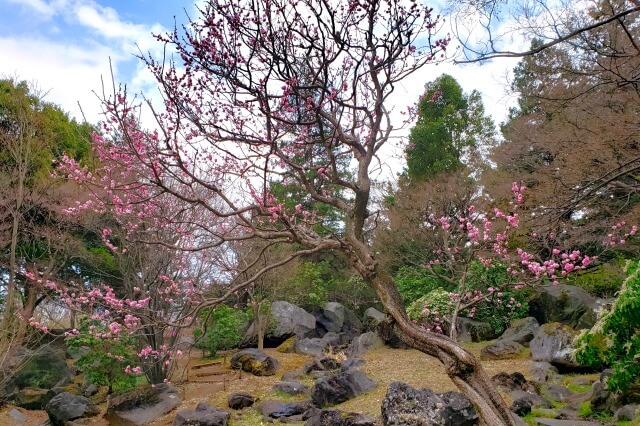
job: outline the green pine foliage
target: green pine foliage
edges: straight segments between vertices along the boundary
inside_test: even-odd
[[[435,80],[426,84],[425,91],[418,104],[418,120],[410,135],[410,144],[406,151],[408,177],[413,180],[428,180],[442,172],[452,172],[464,164],[464,156],[477,147],[491,140],[495,131],[493,123],[486,115],[479,92],[474,90],[469,94],[464,93],[461,87],[453,77],[444,74]]]

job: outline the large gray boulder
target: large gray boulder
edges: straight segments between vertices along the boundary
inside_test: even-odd
[[[568,325],[573,328],[580,329],[591,328],[597,320],[597,311],[601,309],[609,303],[608,301],[595,298],[581,288],[569,285],[561,284],[555,286],[551,285],[541,287],[539,295],[529,302],[529,314],[537,319],[540,324],[554,322],[558,322]]]
[[[494,339],[498,336],[490,324],[480,321],[468,318],[458,318],[457,326],[458,336],[457,340],[460,342],[479,342]]]
[[[408,347],[400,338],[391,324],[385,322],[385,314],[370,306],[364,313],[363,322],[363,331],[374,331],[382,338],[385,344],[393,348],[400,349],[406,349]]]
[[[279,362],[273,357],[257,349],[245,349],[236,353],[231,358],[230,363],[231,369],[240,369],[257,376],[270,376],[275,375],[276,371],[280,368]]]
[[[381,322],[385,320],[385,314],[373,307],[369,307],[364,313],[362,322],[363,326],[363,331],[376,331],[378,326]]]
[[[170,412],[181,404],[182,401],[175,388],[168,384],[163,383],[141,389],[137,388],[122,395],[111,399],[105,417],[111,424],[134,425],[145,425],[151,423],[160,417]]]
[[[315,313],[315,317],[317,322],[317,328],[316,332],[321,336],[325,333],[329,332],[336,333],[345,333],[349,335],[349,341],[361,332],[362,328],[362,323],[355,313],[338,302],[327,302],[323,308]]]
[[[2,375],[8,377],[4,384],[4,393],[11,394],[20,390],[27,389],[34,391],[40,389],[45,390],[62,387],[68,384],[73,376],[73,372],[67,364],[63,353],[57,351],[47,345],[45,345],[33,350],[21,347],[15,348],[9,352],[3,366],[7,368]],[[42,409],[48,400],[41,406],[35,407],[24,407],[31,409]],[[21,406],[18,400],[17,405]]]
[[[87,398],[82,396],[72,394],[64,392],[57,395],[50,400],[46,406],[45,409],[49,417],[50,423],[54,426],[65,426],[70,422],[78,419],[96,416],[100,413],[100,409]]]
[[[322,408],[338,404],[364,393],[377,387],[377,383],[371,379],[361,370],[353,369],[344,371],[332,375],[328,375],[317,380],[311,391],[311,397],[315,406]]]
[[[513,341],[527,347],[529,346],[529,342],[534,338],[540,326],[535,317],[529,317],[521,319],[516,319],[512,320],[509,326],[497,340]]]
[[[328,302],[316,316],[316,320],[322,325],[327,332],[339,333],[341,331],[344,324],[346,308],[342,304],[335,302]]]
[[[575,359],[575,353],[574,340],[579,333],[569,326],[557,322],[542,325],[534,338],[530,343],[531,354],[533,361],[547,362],[559,368],[579,368],[580,366]]]
[[[485,347],[481,351],[481,359],[486,360],[498,360],[514,358],[520,355],[524,350],[524,346],[517,342],[508,340],[499,340],[494,343]]]
[[[374,332],[366,332],[357,337],[353,339],[350,345],[346,351],[347,356],[352,357],[357,357],[371,350],[379,348],[384,346],[384,342],[378,334]]]
[[[295,336],[299,338],[312,337],[316,335],[316,317],[301,308],[285,301],[276,301],[271,304],[270,315],[270,325],[267,330],[265,336],[265,341],[270,345],[276,346],[283,342],[289,338]],[[245,334],[244,338],[239,347],[248,347],[257,345],[257,331],[253,322]]]
[[[286,339],[292,336],[305,336],[313,331],[316,327],[315,317],[303,309],[290,303],[283,301],[276,301],[271,304],[271,315],[276,323],[275,327],[270,334],[273,337]]]
[[[216,408],[202,402],[197,405],[195,409],[188,409],[179,411],[174,419],[173,426],[227,426],[230,415],[228,411]]]
[[[449,392],[438,394],[429,389],[416,390],[404,382],[393,382],[389,386],[387,393],[382,403],[382,409],[383,425],[388,426],[421,426],[425,425],[444,426],[470,426],[479,424],[479,416],[471,402],[465,395],[455,392]]]

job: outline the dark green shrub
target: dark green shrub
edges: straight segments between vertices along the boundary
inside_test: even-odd
[[[470,317],[472,314],[474,319],[490,324],[496,333],[500,334],[505,330],[512,319],[525,318],[528,314],[528,303],[532,294],[531,288],[526,287],[515,291],[510,283],[511,277],[505,266],[498,264],[487,268],[478,261],[474,261],[469,267],[466,279],[467,292],[481,291],[486,294],[489,288],[500,289],[495,291],[491,300],[476,304],[474,313],[469,309],[461,312],[460,317]],[[502,297],[497,296],[502,293]]]
[[[594,268],[579,274],[570,275],[566,280],[568,284],[580,287],[594,296],[603,298],[612,297],[619,291],[626,276],[624,269],[624,260],[619,259],[608,263],[604,263]]]
[[[454,289],[452,285],[446,281],[433,276],[426,268],[420,267],[409,267],[405,266],[400,268],[394,277],[394,280],[406,306],[410,305],[414,302],[424,297],[428,293],[439,288],[445,290],[450,291]],[[437,265],[435,268],[439,268]]]
[[[327,262],[322,261],[320,262],[304,262],[300,267],[296,274],[285,284],[283,293],[279,298],[309,311],[315,310],[325,305],[328,301],[328,295],[335,285],[334,279],[328,271],[329,267]]]
[[[609,378],[607,383],[610,390],[617,392],[637,392],[640,388],[640,272],[638,261],[629,261],[627,269],[628,278],[624,282],[612,310],[604,315],[593,328],[579,339],[576,359],[583,365],[597,369],[609,366],[615,370],[614,375]]]
[[[480,262],[473,262],[466,273],[464,293],[469,293],[472,297],[475,291],[480,291],[486,294],[489,288],[502,288],[502,290],[496,290],[490,300],[477,303],[472,308],[462,309],[457,316],[472,318],[490,324],[496,333],[502,333],[512,319],[523,318],[528,315],[528,301],[531,295],[531,291],[527,289],[513,290],[509,284],[510,276],[505,267],[498,265],[486,269]],[[430,288],[434,283],[435,278],[421,275],[420,270],[416,269],[403,268],[398,276],[404,291],[408,298],[413,297],[423,288],[427,291],[427,295],[422,295],[408,304],[407,310],[411,319],[431,329],[435,329],[438,324],[442,328],[446,326],[444,318],[450,320],[455,302],[449,295],[450,291],[457,292],[449,287],[438,287],[434,290]],[[438,312],[437,316],[432,314]]]
[[[206,310],[199,315],[203,323],[202,328],[194,330],[194,336],[196,340],[195,346],[203,350],[210,356],[215,357],[218,351],[236,348],[242,340],[244,331],[250,318],[250,314],[223,304],[213,309]]]

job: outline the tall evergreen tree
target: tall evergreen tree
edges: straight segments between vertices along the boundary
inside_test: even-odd
[[[425,91],[418,104],[419,113],[417,122],[410,135],[410,144],[406,152],[408,178],[415,180],[429,180],[440,172],[448,172],[456,170],[472,156],[478,147],[491,140],[495,132],[493,122],[486,115],[479,92],[475,90],[468,94],[464,93],[461,87],[453,77],[444,74],[435,80],[425,85]]]

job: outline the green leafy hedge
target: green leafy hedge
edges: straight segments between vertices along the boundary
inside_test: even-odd
[[[601,369],[609,366],[615,370],[615,374],[608,379],[608,388],[615,392],[634,392],[640,390],[640,276],[639,261],[629,261],[627,268],[628,277],[624,282],[612,310],[604,315],[592,329],[581,337],[578,342],[579,347],[576,356],[577,361],[586,366],[596,369]]]

